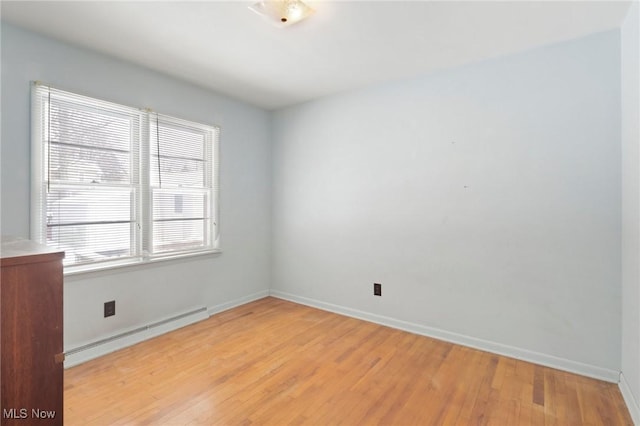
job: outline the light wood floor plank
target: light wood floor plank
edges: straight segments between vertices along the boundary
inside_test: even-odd
[[[616,385],[448,343],[272,298],[266,298],[216,315],[207,320],[89,362],[65,371],[65,423],[71,425],[462,425],[633,425]]]

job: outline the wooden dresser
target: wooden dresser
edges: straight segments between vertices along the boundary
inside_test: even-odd
[[[62,261],[64,253],[27,240],[9,237],[2,237],[0,249],[1,274],[0,281],[0,322],[1,382],[0,405],[1,425],[63,425],[63,271]]]

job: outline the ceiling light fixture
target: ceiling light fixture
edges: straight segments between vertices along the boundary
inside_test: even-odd
[[[313,14],[314,10],[300,0],[261,0],[248,8],[267,19],[278,27],[285,27],[297,23]]]

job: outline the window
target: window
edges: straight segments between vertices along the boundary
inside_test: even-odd
[[[32,239],[66,251],[65,265],[68,271],[92,269],[214,251],[218,251],[218,128],[161,115],[151,111],[123,106],[54,89],[35,83],[32,94]]]

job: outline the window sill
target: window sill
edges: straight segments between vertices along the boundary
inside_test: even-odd
[[[159,256],[154,258],[142,259],[128,259],[120,261],[107,262],[100,264],[73,266],[68,266],[64,267],[64,278],[82,276],[93,273],[107,272],[122,269],[146,267],[159,264],[164,264],[171,261],[178,261],[182,259],[187,259],[217,255],[222,253],[222,249],[212,249],[195,252],[163,256]]]

